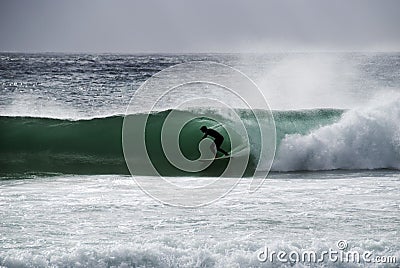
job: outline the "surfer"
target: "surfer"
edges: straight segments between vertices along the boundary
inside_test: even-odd
[[[207,137],[208,136],[210,136],[214,138],[214,144],[211,145],[211,149],[215,154],[215,148],[222,153],[227,156],[229,155],[226,151],[221,148],[221,146],[224,140],[224,138],[220,133],[215,130],[207,128],[206,126],[202,126],[200,129],[204,134],[204,135],[201,140]]]

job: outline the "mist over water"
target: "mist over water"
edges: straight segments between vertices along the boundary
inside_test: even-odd
[[[303,54],[289,54],[277,60],[267,69],[255,79],[260,87],[266,95],[273,109],[280,110],[291,110],[317,108],[339,108],[348,109],[366,105],[378,92],[397,91],[400,87],[396,66],[399,60],[399,55],[376,54],[338,53],[307,53]]]
[[[0,115],[69,118],[74,119],[122,114],[125,112],[128,103],[135,91],[146,79],[165,68],[183,62],[203,60],[220,62],[236,68],[251,78],[263,92],[273,110],[291,110],[321,108],[342,108],[346,109],[363,106],[379,92],[396,92],[400,87],[400,83],[398,78],[400,55],[395,53],[368,54],[354,53],[286,53],[264,54],[235,54],[147,55],[136,56],[132,55],[82,54],[71,55],[61,54],[4,54],[0,54],[0,90],[3,96],[0,101]]]

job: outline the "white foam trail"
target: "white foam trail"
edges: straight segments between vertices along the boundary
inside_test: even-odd
[[[294,134],[285,136],[280,146],[277,151],[277,156],[272,169],[276,171],[317,170],[348,169],[376,169],[383,168],[400,169],[400,94],[386,94],[375,99],[374,103],[367,105],[367,108],[360,108],[351,110],[345,113],[337,123],[320,128],[307,135]]]

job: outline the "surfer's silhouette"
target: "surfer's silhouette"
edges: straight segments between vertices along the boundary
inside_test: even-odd
[[[221,146],[224,140],[224,138],[220,133],[215,130],[207,128],[206,126],[202,126],[200,129],[204,134],[204,135],[201,140],[207,137],[208,136],[210,136],[214,138],[214,144],[211,145],[211,149],[215,154],[215,148],[222,153],[227,156],[229,155],[226,151],[221,148]]]

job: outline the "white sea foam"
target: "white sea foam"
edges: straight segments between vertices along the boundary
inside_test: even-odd
[[[362,108],[353,109],[343,114],[342,118],[336,123],[317,129],[306,135],[294,134],[286,135],[283,140],[277,151],[277,156],[273,166],[273,170],[280,171],[309,170],[354,169],[377,169],[381,168],[400,169],[400,95],[391,93],[380,96],[375,98],[373,102]]]
[[[93,249],[82,247],[75,248],[66,252],[58,250],[51,250],[38,254],[27,251],[15,253],[0,259],[0,264],[10,267],[132,267],[292,267],[295,263],[291,263],[286,256],[287,262],[278,262],[276,254],[273,261],[260,262],[257,258],[257,253],[264,248],[252,243],[240,244],[234,241],[225,241],[209,247],[205,246],[184,248],[180,243],[167,245],[162,243],[157,243],[134,244],[126,246],[112,246],[99,249]],[[311,260],[316,263],[323,251],[331,249],[336,250],[335,244],[316,242],[306,246],[296,242],[275,241],[268,245],[268,251],[292,253],[296,252],[300,254],[306,251],[312,251],[316,253],[317,258]],[[388,256],[400,259],[400,252],[389,252],[385,249],[386,243],[382,241],[366,240],[357,245],[351,247],[351,251],[362,253],[366,251],[374,252],[374,256]],[[326,255],[324,261],[317,264],[326,267],[342,267],[346,265],[373,267],[374,263],[366,263],[360,256],[360,263],[351,259],[349,263],[341,261],[331,262]],[[313,262],[298,262],[295,267],[308,267]],[[178,241],[169,241],[173,243]]]

